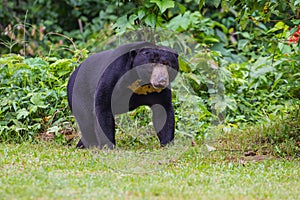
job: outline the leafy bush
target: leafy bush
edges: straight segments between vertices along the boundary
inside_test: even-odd
[[[130,3],[125,5],[121,2],[111,1],[100,1],[96,0],[78,1],[68,0],[58,1],[32,0],[22,1],[4,1],[0,5],[0,47],[1,45],[0,54],[13,53],[20,53],[21,55],[40,56],[47,54],[63,57],[72,57],[72,54],[68,54],[65,49],[73,49],[70,40],[74,41],[81,49],[88,47],[86,41],[95,39],[99,42],[103,40],[103,35],[101,37],[97,34],[107,27],[111,22],[116,20],[117,16],[122,14],[128,6],[132,6]],[[117,13],[120,6],[126,8]],[[95,45],[91,40],[90,44],[92,49]],[[62,37],[63,34],[67,37]],[[105,37],[105,30],[103,32]],[[58,35],[51,33],[58,33]]]
[[[0,13],[2,31],[0,44],[8,48],[1,48],[1,54],[15,52],[26,55],[52,56],[52,58],[38,58],[26,59],[19,56],[4,56],[0,59],[1,107],[0,115],[1,125],[0,131],[2,139],[12,139],[11,134],[26,138],[34,137],[37,133],[48,132],[60,132],[72,123],[66,101],[65,85],[69,74],[80,60],[71,57],[85,58],[85,49],[94,52],[139,39],[148,40],[177,49],[180,53],[180,65],[181,71],[174,85],[174,103],[176,110],[177,133],[192,136],[204,136],[208,131],[209,124],[225,123],[235,127],[245,123],[254,123],[271,118],[275,115],[287,113],[299,103],[300,55],[299,1],[260,1],[256,4],[248,0],[238,1],[197,1],[183,0],[179,1],[167,0],[106,1],[99,2],[95,0],[81,1],[67,0],[60,3],[41,0],[31,1],[5,2],[0,7],[4,11]],[[140,108],[140,115],[134,112],[129,114],[132,120],[144,119],[137,124],[141,127],[146,127],[151,117],[145,108]],[[55,56],[69,59],[53,58]]]
[[[71,127],[73,120],[69,117],[70,113],[68,107],[66,93],[66,86],[69,75],[77,65],[77,59],[39,58],[31,58],[25,59],[21,56],[13,55],[0,58],[0,96],[1,100],[0,115],[0,141],[7,140],[17,141],[29,139],[33,139],[39,133],[48,132],[57,133],[67,126]]]
[[[251,127],[247,126],[243,126],[240,130],[228,127],[223,129],[222,134],[217,135],[219,140],[216,146],[219,150],[226,149],[231,149],[240,150],[243,152],[250,152],[255,155],[260,155],[271,154],[275,156],[288,157],[300,157],[300,112],[299,104],[291,109],[288,115],[284,114],[280,115],[280,114],[273,115],[266,119],[267,123],[265,122],[256,124]]]

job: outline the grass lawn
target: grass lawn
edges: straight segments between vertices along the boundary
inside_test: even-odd
[[[191,140],[177,139],[175,145],[162,149],[155,144],[151,146],[147,145],[143,148],[125,148],[121,147],[114,150],[93,151],[89,150],[78,150],[74,148],[51,143],[31,144],[27,143],[17,144],[0,144],[0,199],[300,199],[300,164],[299,159],[278,158],[266,155],[245,156],[244,151],[234,151],[218,150],[208,151],[205,145],[191,145]]]

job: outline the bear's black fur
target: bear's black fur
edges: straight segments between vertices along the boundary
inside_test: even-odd
[[[106,51],[95,54],[87,58],[71,75],[67,88],[69,105],[81,129],[82,137],[77,146],[80,148],[96,146],[100,148],[106,145],[111,148],[115,146],[115,128],[114,115],[126,112],[134,109],[142,105],[146,105],[151,107],[153,114],[153,123],[159,139],[162,146],[174,140],[174,115],[171,90],[169,83],[174,80],[179,69],[178,62],[177,53],[170,49],[143,42],[131,43],[133,44],[124,45],[114,50]]]

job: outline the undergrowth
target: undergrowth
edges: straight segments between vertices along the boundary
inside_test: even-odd
[[[294,109],[289,114],[281,116],[277,115],[263,122],[260,122],[256,124],[250,124],[244,125],[244,127],[240,129],[232,128],[224,128],[222,134],[219,134],[218,140],[216,148],[220,150],[239,151],[253,155],[272,155],[274,156],[291,158],[294,157],[300,157],[300,107],[296,105]]]
[[[68,108],[66,92],[66,85],[70,73],[77,65],[76,60],[68,59],[46,58],[31,58],[25,59],[24,57],[15,55],[3,56],[0,59],[0,95],[1,99],[0,116],[0,141],[7,141],[18,142],[26,140],[32,140],[40,133],[52,133],[57,136],[63,127],[72,126],[71,114]]]
[[[68,107],[66,89],[67,82],[70,74],[78,64],[78,56],[71,59],[45,58],[25,58],[14,54],[0,57],[0,95],[1,99],[0,116],[0,142],[20,142],[28,140],[32,141],[39,140],[53,140],[63,143],[78,136],[78,129]],[[283,156],[299,156],[299,107],[296,99],[291,99],[292,104],[283,99],[276,101],[268,98],[270,111],[253,109],[254,122],[240,123],[240,114],[221,123],[218,130],[221,143],[226,149],[238,149],[244,151],[252,151],[256,154],[269,154]],[[210,99],[209,94],[193,95],[189,82],[184,73],[180,73],[173,84],[173,101],[175,109],[176,130],[174,134],[202,143],[212,135],[214,125],[211,123],[214,118],[213,110],[209,103]],[[159,146],[152,122],[150,109],[146,107],[141,107],[129,113],[117,116],[116,121],[117,145],[124,148],[141,148],[146,145],[151,149]],[[255,104],[263,103],[266,99],[256,98]],[[247,127],[238,131],[233,129],[242,126]],[[231,116],[235,116],[233,110],[228,110]],[[244,107],[244,111],[252,112],[249,108]],[[241,82],[234,79],[232,84]],[[282,90],[278,82],[278,92]],[[249,102],[254,100],[249,96]],[[80,59],[85,57],[80,54]],[[237,99],[242,99],[240,94]],[[244,104],[247,100],[243,98]],[[247,93],[252,90],[247,89]],[[278,95],[283,96],[283,93]]]

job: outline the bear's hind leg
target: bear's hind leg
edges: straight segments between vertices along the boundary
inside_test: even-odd
[[[80,139],[76,146],[77,147],[75,148],[82,149],[86,148],[81,139]]]

